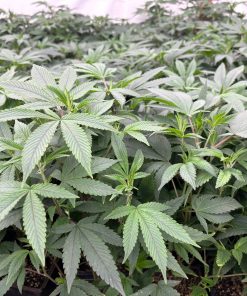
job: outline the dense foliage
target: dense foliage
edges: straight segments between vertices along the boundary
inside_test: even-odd
[[[93,19],[72,13],[64,7],[56,9],[40,2],[46,9],[33,16],[23,16],[2,12],[0,22],[1,39],[0,60],[0,295],[4,295],[14,283],[21,292],[30,268],[57,285],[51,295],[115,296],[120,295],[146,296],[163,295],[179,296],[175,288],[181,279],[193,275],[199,279],[191,295],[206,295],[219,279],[229,274],[242,276],[243,280],[247,277],[247,83],[245,66],[247,62],[247,23],[240,14],[235,13],[232,4],[213,4],[209,1],[188,1],[188,6],[180,15],[174,16],[161,7],[162,1],[148,1],[143,11],[148,17],[142,24],[114,23],[103,17]],[[88,270],[92,276],[88,281],[78,272]],[[48,269],[52,266],[56,269],[51,275]]]

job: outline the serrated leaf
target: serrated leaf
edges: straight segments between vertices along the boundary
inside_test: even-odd
[[[82,113],[78,113],[76,114],[68,114],[66,115],[62,118],[63,122],[70,122],[72,123],[81,125],[97,129],[104,130],[114,131],[113,127],[103,119],[103,117],[98,115],[92,114]]]
[[[53,100],[53,98],[48,92],[32,83],[28,82],[18,81],[13,81],[8,81],[0,84],[6,89],[6,90],[18,95],[19,96],[23,97],[26,101],[32,102],[35,100],[33,99],[38,99],[44,102],[51,101]]]
[[[216,181],[216,184],[215,188],[219,188],[222,187],[228,183],[230,179],[232,174],[231,173],[229,170],[220,170],[219,174]]]
[[[37,118],[48,119],[48,120],[52,119],[49,115],[36,111],[32,110],[22,109],[18,107],[18,108],[7,109],[3,110],[0,111],[0,122],[4,122],[13,120],[31,118]]]
[[[97,196],[107,196],[116,193],[116,190],[115,190],[110,186],[100,181],[91,179],[83,178],[82,179],[72,180],[71,180],[67,183],[82,193]]]
[[[139,229],[138,214],[137,210],[133,210],[135,211],[131,212],[126,221],[124,225],[123,234],[123,243],[125,254],[123,261],[124,263],[130,255],[137,241],[138,233]]]
[[[30,192],[27,196],[24,203],[23,210],[23,221],[25,232],[30,243],[33,248],[37,254],[43,266],[45,265],[45,257],[44,253],[46,240],[46,217],[45,210],[44,206],[36,194]]]
[[[74,84],[77,78],[77,75],[75,70],[71,67],[67,67],[62,74],[59,81],[59,86],[63,91],[68,90],[66,91],[70,91]]]
[[[150,255],[160,269],[165,280],[166,280],[167,257],[167,253],[165,244],[161,234],[157,226],[154,224],[152,219],[147,214],[143,212],[139,213],[139,218],[138,216],[140,226],[145,244],[148,250]]]
[[[112,211],[109,215],[107,215],[105,219],[107,220],[114,219],[118,219],[128,215],[133,211],[135,210],[135,207],[133,206],[128,205],[126,206],[122,206],[118,207]]]
[[[78,223],[81,227],[82,227],[89,230],[94,232],[97,235],[106,243],[108,243],[117,246],[122,246],[122,240],[119,235],[114,232],[113,230],[106,226],[102,224],[96,223],[86,223],[82,221]]]
[[[180,174],[184,181],[190,184],[194,190],[196,187],[196,182],[195,184],[196,178],[196,170],[194,166],[191,162],[189,162],[187,163],[182,165],[180,169]]]
[[[108,284],[112,287],[116,289],[121,295],[126,296],[122,286],[120,278],[118,274],[116,266],[111,254],[109,250],[102,240],[98,236],[91,232],[83,228],[80,228],[80,237],[81,247],[85,256],[93,270]]]
[[[161,183],[158,190],[162,190],[160,189],[171,180],[177,173],[180,168],[181,168],[182,164],[180,163],[176,164],[174,164],[168,167],[163,174],[161,179]]]
[[[153,222],[155,224],[162,230],[166,232],[166,233],[180,241],[188,244],[197,245],[190,237],[183,227],[179,224],[173,219],[169,216],[164,213],[156,211],[149,211],[144,214],[148,215]],[[138,208],[140,212],[140,207],[138,207]]]
[[[48,122],[38,127],[29,137],[27,141],[24,146],[24,148],[22,152],[22,162],[23,176],[23,180],[25,181],[31,173],[32,171],[39,162],[55,133],[56,129],[58,125],[58,122]]]
[[[231,256],[231,252],[225,249],[221,248],[217,250],[216,261],[217,265],[220,267],[222,267],[230,260]]]
[[[16,205],[26,194],[26,191],[24,190],[14,191],[10,192],[1,193],[0,204],[0,220],[1,222]]]
[[[245,111],[238,113],[230,122],[230,131],[234,134],[240,137],[247,138],[247,111]],[[1,112],[0,114],[1,116]]]
[[[36,184],[31,186],[32,192],[33,192],[44,197],[53,198],[62,198],[67,199],[74,198],[78,198],[78,196],[65,189],[60,185],[53,184],[49,183],[44,183],[46,184],[39,183],[41,184]]]
[[[42,87],[47,86],[52,86],[56,87],[56,83],[54,78],[52,74],[45,68],[37,65],[33,65],[31,72],[32,79],[39,85]]]
[[[71,151],[77,160],[85,169],[89,175],[92,175],[91,168],[91,157],[92,159],[91,150],[91,145],[86,133],[83,129],[76,124],[68,121],[62,121],[61,123],[62,133],[68,147]]]
[[[70,92],[74,100],[76,100],[83,97],[86,94],[91,90],[92,90],[94,86],[97,83],[95,82],[86,82],[84,83],[83,83],[76,87],[71,90],[71,92]]]
[[[68,291],[69,294],[74,280],[76,276],[79,265],[81,255],[80,234],[78,227],[74,227],[73,229],[67,237],[63,248],[63,264],[66,276]]]

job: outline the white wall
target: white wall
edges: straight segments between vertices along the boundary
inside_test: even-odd
[[[112,18],[122,19],[123,18],[129,19],[129,21],[136,22],[140,21],[140,17],[135,16],[136,9],[144,5],[147,0],[48,0],[48,3],[54,5],[66,5],[75,11],[84,14],[93,16],[108,15]],[[7,10],[11,10],[17,13],[30,14],[37,12],[40,8],[32,4],[35,0],[0,0],[0,8]],[[247,14],[247,5],[239,4],[238,10]],[[242,2],[242,0],[230,0],[233,2]],[[179,9],[176,5],[172,9]],[[224,0],[214,0],[219,2]]]

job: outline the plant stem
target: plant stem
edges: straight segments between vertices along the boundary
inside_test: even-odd
[[[212,147],[217,148],[224,144],[226,142],[234,136],[231,135],[229,136],[228,136],[224,138],[219,142]]]
[[[192,121],[191,117],[189,115],[188,119],[191,127],[191,131],[192,129],[193,134],[196,134],[195,128]],[[196,139],[195,137],[195,144],[197,148],[200,148],[200,144],[197,137]]]
[[[56,281],[47,274],[45,270],[44,269],[44,273],[41,273],[32,269],[28,268],[25,268],[25,270],[38,275],[48,278],[50,281],[57,285]]]
[[[44,171],[44,167],[42,165],[38,165],[39,169],[39,172],[41,176],[44,183],[48,183],[48,181],[45,175]],[[55,206],[56,206],[57,212],[59,215],[60,216],[64,216],[64,214],[59,204],[56,199],[52,198],[54,199],[52,199]]]
[[[172,184],[177,198],[179,197],[175,183],[172,178],[171,182],[172,180]]]
[[[207,278],[225,278],[234,277],[247,276],[247,273],[237,273],[235,274],[221,275],[215,275],[207,276]]]

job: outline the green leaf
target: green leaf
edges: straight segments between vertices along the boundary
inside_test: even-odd
[[[76,276],[79,265],[81,255],[80,234],[78,227],[74,227],[73,229],[67,237],[63,248],[63,264],[66,276],[68,290],[69,294],[74,280]]]
[[[26,181],[26,180],[31,173],[32,171],[39,162],[41,159],[54,135],[57,127],[58,126],[58,122],[48,122],[38,127],[29,137],[27,141],[24,146],[24,148],[22,152],[22,162],[23,176],[23,180]]]
[[[179,224],[173,219],[169,216],[164,213],[156,211],[149,211],[151,212],[146,212],[146,213],[160,229],[164,231],[171,236],[182,242],[189,244],[191,244],[197,246],[197,245],[190,237],[183,227]]]
[[[56,83],[54,78],[52,74],[45,68],[37,65],[33,65],[31,72],[32,79],[39,85],[42,87],[47,86],[52,86],[56,87]]]
[[[0,122],[4,122],[13,120],[31,118],[39,118],[51,120],[52,119],[49,115],[36,111],[32,110],[22,109],[18,107],[18,108],[7,109],[3,110],[0,111]]]
[[[27,196],[24,203],[23,210],[23,221],[25,232],[30,243],[37,254],[43,266],[45,265],[45,257],[44,253],[46,240],[46,215],[44,206],[40,200],[35,193],[30,192]]]
[[[127,173],[129,169],[128,156],[127,150],[120,136],[116,135],[117,134],[112,134],[111,141],[112,146],[115,154],[125,172]]]
[[[4,87],[5,91],[6,90],[17,95],[26,99],[30,102],[34,102],[35,100],[33,99],[37,99],[42,101],[43,102],[52,101],[53,97],[45,90],[28,81],[26,82],[20,81],[16,81],[12,80],[14,81],[8,81],[0,84]]]
[[[46,184],[39,183],[41,184],[36,184],[31,186],[32,192],[33,192],[44,197],[53,198],[61,198],[65,199],[78,198],[78,196],[65,189],[60,185],[53,184],[49,183],[44,183]]]
[[[152,121],[138,121],[128,125],[124,128],[124,132],[135,131],[146,131],[157,132],[163,130],[164,128],[159,125],[160,124]]]
[[[93,232],[101,238],[104,242],[117,246],[122,246],[122,240],[119,235],[114,232],[113,230],[102,224],[96,223],[86,223],[82,221],[78,223],[78,225]]]
[[[20,271],[24,266],[26,257],[27,257],[28,253],[28,251],[26,250],[19,250],[13,253],[12,254],[12,258],[11,262],[9,266],[8,273],[7,283],[12,282],[18,278]]]
[[[71,180],[67,183],[82,193],[97,196],[107,196],[116,193],[116,190],[115,190],[110,186],[100,181],[96,180],[89,179],[85,178],[81,178],[83,179]]]
[[[185,182],[189,183],[192,187],[194,190],[196,187],[196,182],[195,184],[196,178],[196,170],[194,166],[191,162],[189,162],[187,163],[182,165],[180,169],[180,174],[182,178],[183,178]]]
[[[10,192],[1,193],[0,204],[0,221],[2,221],[8,214],[26,194],[27,192],[24,190],[14,191]]]
[[[138,214],[137,210],[135,210],[131,212],[126,221],[124,225],[123,234],[123,243],[125,254],[123,261],[124,263],[130,255],[137,241],[139,224],[138,219]]]
[[[112,287],[116,289],[121,295],[126,296],[122,286],[120,278],[118,274],[116,266],[111,254],[109,250],[102,240],[98,236],[91,232],[81,227],[80,229],[81,247],[85,256],[93,270],[108,284]]]
[[[161,183],[158,190],[162,190],[160,189],[169,182],[177,173],[180,168],[181,168],[182,164],[180,163],[176,164],[174,164],[168,167],[163,174],[161,179]]]
[[[220,267],[222,267],[230,260],[231,256],[231,252],[225,249],[221,248],[217,250],[216,261],[217,265]]]
[[[115,209],[107,216],[106,217],[105,219],[109,220],[110,219],[118,219],[128,215],[133,211],[135,210],[135,207],[133,206],[128,205],[126,206],[121,206]]]
[[[152,218],[143,211],[137,211],[139,212],[139,216],[138,217],[140,226],[145,244],[146,245],[151,257],[153,259],[160,269],[165,280],[166,280],[167,255],[166,247],[164,241],[160,232],[158,228],[153,222]]]
[[[86,82],[82,83],[78,86],[72,89],[70,93],[73,98],[73,100],[76,100],[81,98],[91,90],[92,90],[94,86],[97,83],[95,82]]]
[[[75,70],[71,67],[67,67],[62,74],[59,81],[59,88],[61,88],[64,92],[65,90],[70,91],[74,84],[77,78],[77,75]]]
[[[97,129],[104,130],[114,131],[114,128],[108,123],[104,120],[102,116],[92,114],[82,113],[79,113],[75,114],[68,114],[66,115],[62,118],[63,122],[67,122],[81,125]]]
[[[63,136],[68,147],[71,151],[77,160],[85,169],[90,176],[92,175],[91,168],[91,145],[87,135],[83,129],[76,124],[68,121],[63,121],[62,120],[61,125]]]
[[[238,136],[240,137],[247,138],[247,111],[245,111],[238,113],[230,122],[230,130],[233,134]],[[1,118],[1,112],[0,114],[0,120]]]
[[[219,188],[222,187],[228,183],[230,179],[232,174],[231,175],[231,171],[226,169],[227,170],[220,170],[219,174],[216,181],[216,185],[215,188]]]

